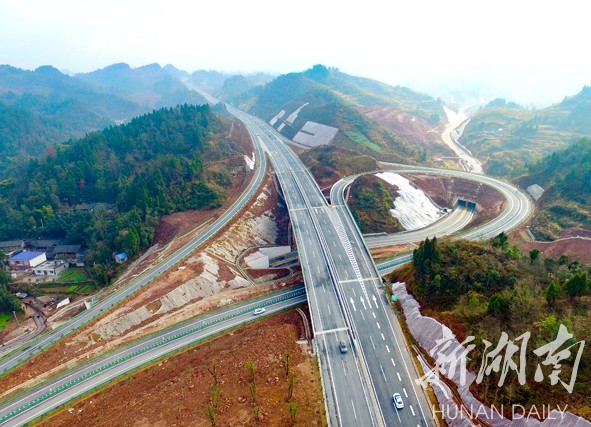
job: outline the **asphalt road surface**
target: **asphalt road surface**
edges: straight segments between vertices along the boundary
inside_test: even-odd
[[[20,426],[32,421],[44,414],[122,375],[175,351],[239,325],[282,311],[306,304],[305,290],[301,287],[292,288],[264,297],[231,307],[222,309],[142,339],[99,358],[92,360],[57,378],[51,380],[31,390],[0,406],[0,426]],[[253,315],[253,309],[264,306],[266,312],[257,316]]]
[[[132,281],[129,285],[109,295],[88,310],[84,311],[62,326],[43,335],[35,341],[29,343],[22,347],[14,349],[12,353],[0,360],[0,376],[44,349],[50,346],[66,335],[79,328],[120,302],[158,277],[183,259],[221,230],[227,224],[233,219],[235,215],[243,209],[261,185],[266,171],[266,158],[263,153],[261,146],[255,143],[255,169],[252,173],[254,174],[248,186],[232,206],[204,231],[176,252],[148,271]]]
[[[272,162],[286,200],[295,233],[314,325],[315,336],[321,347],[319,354],[323,374],[330,373],[322,376],[327,398],[328,416],[332,425],[379,425],[424,426],[433,424],[425,396],[414,380],[418,377],[404,343],[399,326],[384,296],[381,279],[360,234],[346,207],[329,206],[313,178],[282,137],[265,123],[241,112],[232,110],[261,141]],[[401,393],[405,402],[404,410],[395,410],[391,396],[396,392]],[[338,349],[338,343],[345,333],[351,350],[343,355]],[[356,385],[351,386],[352,376]]]
[[[255,141],[257,162],[255,176],[242,198],[201,236],[126,288],[108,297],[86,313],[93,316],[84,320],[80,315],[65,328],[46,335],[31,347],[23,349],[1,362],[0,369],[4,372],[16,363],[47,346],[126,297],[172,266],[225,225],[249,199],[260,184],[264,173],[262,147],[270,156],[288,206],[301,261],[322,373],[329,420],[334,425],[381,425],[424,426],[433,424],[426,398],[414,380],[418,377],[403,339],[399,324],[383,294],[380,275],[369,254],[366,244],[344,203],[329,206],[309,172],[287,146],[285,139],[265,123],[237,110],[228,109],[245,123]],[[209,328],[191,323],[194,331],[187,325],[178,326],[185,331],[169,330],[148,339],[159,339],[159,345],[149,341],[142,341],[96,361],[104,365],[84,365],[66,376],[24,395],[0,408],[0,419],[17,410],[4,425],[19,425],[125,372],[200,339],[198,334]],[[531,208],[528,198],[514,188],[487,177],[478,176],[505,194],[508,208],[498,218],[466,234],[467,238],[486,238],[513,227],[529,215]],[[244,313],[217,322],[207,334],[212,334],[252,319],[252,314]],[[457,174],[462,172],[400,166],[399,173],[426,173]],[[399,411],[393,406],[392,395],[399,392],[405,402],[405,408]],[[390,264],[407,262],[409,255],[388,261]],[[343,353],[339,347],[343,341],[349,350]],[[251,308],[238,307],[234,310],[247,310]]]

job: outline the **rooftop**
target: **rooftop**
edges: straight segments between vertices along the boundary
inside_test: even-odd
[[[81,251],[81,245],[58,245],[53,249],[52,253],[55,254],[73,253],[77,253]]]
[[[23,240],[17,240],[15,241],[0,241],[0,248],[8,248],[21,246],[24,244]]]
[[[45,254],[42,252],[22,252],[10,258],[9,259],[8,261],[29,261],[39,256]]]

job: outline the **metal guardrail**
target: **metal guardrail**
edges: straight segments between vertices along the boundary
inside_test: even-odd
[[[69,388],[91,377],[112,367],[120,364],[130,359],[153,349],[169,343],[173,341],[186,336],[210,326],[223,322],[247,313],[252,312],[253,308],[251,307],[212,321],[206,322],[198,326],[163,339],[162,340],[121,357],[112,362],[100,367],[58,387],[51,391],[20,407],[0,418],[0,424],[28,409]],[[273,299],[256,306],[255,308],[265,307],[305,294],[305,289],[302,288],[291,293],[278,298]]]

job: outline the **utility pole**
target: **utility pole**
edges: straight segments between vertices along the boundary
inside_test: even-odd
[[[16,322],[17,320],[17,325],[20,325],[20,321],[19,323],[18,319],[16,315],[16,313],[13,309],[13,314],[15,318]]]

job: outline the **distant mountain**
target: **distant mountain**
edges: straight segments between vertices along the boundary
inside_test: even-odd
[[[569,228],[585,228],[591,231],[591,139],[585,138],[575,143],[566,149],[555,152],[539,161],[526,165],[527,174],[517,179],[517,183],[525,187],[533,184],[537,184],[546,189],[538,202],[538,211],[531,225],[533,231],[537,238],[546,240],[559,238]]]
[[[120,120],[128,120],[146,110],[134,103],[107,93],[98,92],[92,85],[73,77],[63,74],[58,70],[49,66],[42,66],[32,72],[5,65],[0,65],[0,179],[9,164],[18,157],[39,156],[45,152],[46,147],[73,137],[80,137],[89,132],[101,129]]]
[[[242,96],[246,94],[254,88],[262,86],[271,81],[273,77],[267,74],[261,73],[249,75],[241,75],[241,74],[230,76],[225,79],[221,88],[214,92],[217,97],[232,104],[240,102],[249,96]]]
[[[218,91],[223,85],[225,80],[230,76],[229,74],[216,71],[212,70],[198,70],[193,72],[187,80],[187,83],[205,91],[206,92],[212,94]]]
[[[369,79],[352,76],[322,65],[317,65],[307,71],[282,75],[261,87],[257,87],[241,98],[241,107],[271,123],[287,137],[292,139],[309,122],[337,128],[338,132],[330,144],[339,146],[393,161],[418,161],[426,159],[426,147],[432,148],[437,138],[430,139],[428,132],[439,124],[442,106],[437,100],[402,87],[394,87]]]
[[[539,159],[559,149],[564,148],[575,141],[591,134],[591,88],[586,86],[578,94],[566,98],[560,103],[544,109],[527,109],[516,104],[497,99],[478,110],[472,117],[461,139],[461,143],[485,164],[485,171],[497,175],[507,175],[513,173],[514,168]]]
[[[138,105],[107,93],[100,93],[91,85],[74,77],[68,76],[50,66],[40,67],[33,71],[23,70],[2,64],[0,68],[0,102],[44,115],[44,118],[56,120],[62,127],[75,127],[80,132],[86,132],[103,126],[105,122],[123,119],[128,119],[136,115],[141,114],[142,110]],[[84,116],[87,124],[86,129],[68,125],[73,116]]]
[[[128,64],[119,63],[88,73],[78,73],[76,77],[92,84],[97,88],[106,92],[128,100],[143,106],[154,109],[182,104],[205,104],[205,100],[201,95],[194,91],[189,90],[179,79],[183,77],[188,78],[188,74],[169,65],[164,68],[157,64],[152,64],[132,69]]]

